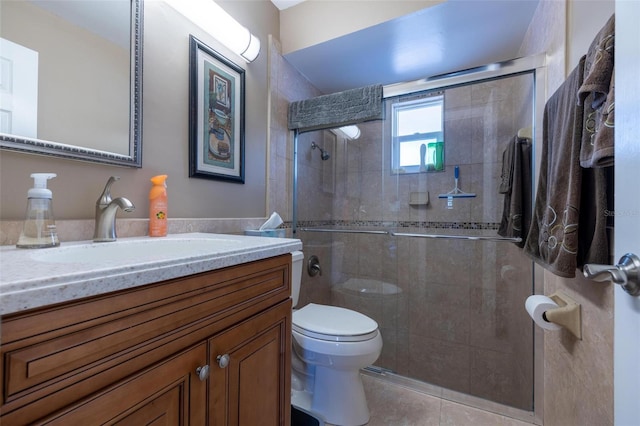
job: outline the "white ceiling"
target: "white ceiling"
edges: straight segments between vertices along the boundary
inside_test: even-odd
[[[432,7],[322,43],[287,54],[285,58],[313,84],[325,94],[378,83],[388,84],[415,80],[511,59],[516,57],[539,0],[450,0]],[[271,0],[276,4],[296,0]]]
[[[280,10],[283,10],[296,5],[306,0],[271,0],[274,5]]]

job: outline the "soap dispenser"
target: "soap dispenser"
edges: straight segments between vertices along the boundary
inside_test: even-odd
[[[52,194],[51,190],[47,189],[47,181],[57,176],[53,173],[34,173],[30,175],[34,180],[34,187],[28,191],[28,199],[25,222],[24,221],[23,229],[16,246],[19,248],[43,248],[60,246],[60,244],[57,234],[52,207]]]

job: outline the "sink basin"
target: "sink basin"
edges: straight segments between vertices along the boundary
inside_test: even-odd
[[[236,248],[241,245],[239,240],[212,237],[210,238],[153,239],[130,240],[122,239],[114,242],[100,243],[91,243],[66,246],[34,252],[31,258],[36,261],[56,263],[87,263],[94,264],[117,263],[139,263],[149,261],[160,261],[168,259],[187,258],[211,255]]]

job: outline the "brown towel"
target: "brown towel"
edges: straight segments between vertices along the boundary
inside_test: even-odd
[[[579,237],[579,249],[577,257],[577,266],[582,267],[585,263],[612,264],[609,239],[612,234],[614,216],[606,213],[614,210],[613,199],[613,183],[614,167],[599,167],[597,168],[583,168],[581,203],[580,208]]]
[[[580,163],[582,167],[604,167],[613,165],[614,161],[614,54],[615,28],[615,17],[612,15],[604,26],[595,37],[587,53],[585,61],[584,80],[578,92],[580,104],[584,106],[582,143],[580,155]]]
[[[576,99],[582,82],[586,54],[564,83],[551,97],[545,106],[543,126],[543,142],[539,181],[532,221],[524,248],[525,252],[544,267],[559,276],[573,278],[576,269],[587,263],[609,263],[609,241],[607,233],[607,218],[605,212],[609,209],[612,184],[612,167],[593,169],[580,167],[580,155],[583,138],[583,108]]]
[[[512,238],[522,238],[521,242],[515,244],[523,248],[531,220],[531,142],[525,138],[516,137],[509,142],[503,153],[503,169],[499,193],[505,193],[502,219],[498,231],[499,235]]]
[[[511,140],[506,147],[503,152],[502,159],[502,167],[500,184],[499,189],[499,194],[507,194],[511,192],[511,188],[513,176],[513,168],[514,152],[515,150],[514,145],[517,141],[517,137],[516,140]]]
[[[537,262],[557,275],[570,278],[574,277],[577,265],[579,216],[582,179],[582,170],[579,164],[583,110],[577,103],[578,89],[582,86],[585,56],[564,82],[550,98],[545,106],[543,122],[543,144],[539,180],[531,226],[523,250]]]

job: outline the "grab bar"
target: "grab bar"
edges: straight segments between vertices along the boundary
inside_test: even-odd
[[[506,242],[512,242],[517,243],[522,242],[522,238],[518,237],[479,236],[452,235],[434,234],[429,234],[407,233],[388,231],[359,230],[347,229],[315,228],[299,228],[299,230],[307,232],[347,233],[362,234],[371,234],[386,235],[404,237],[430,238],[435,239],[457,239],[483,241]]]
[[[522,242],[522,238],[518,237],[505,237],[483,236],[476,236],[454,235],[430,234],[405,233],[389,232],[390,235],[395,236],[411,237],[426,238],[449,239],[479,240],[482,241],[509,242]]]
[[[387,231],[383,231],[361,230],[357,230],[345,229],[345,230],[325,228],[299,228],[299,230],[309,232],[316,232],[339,233],[345,233],[368,234],[374,234],[387,235],[390,233]]]

